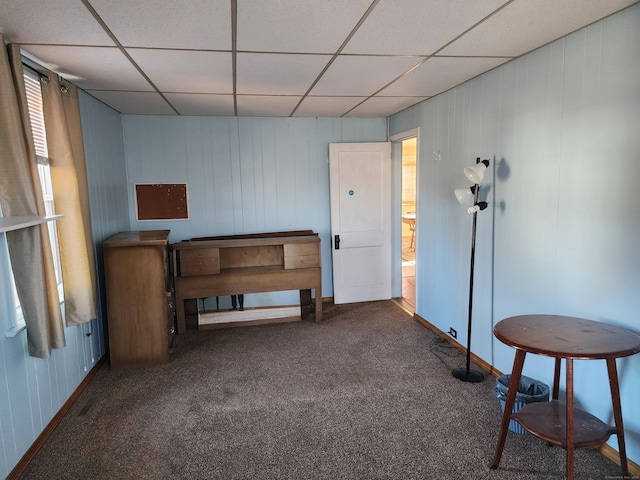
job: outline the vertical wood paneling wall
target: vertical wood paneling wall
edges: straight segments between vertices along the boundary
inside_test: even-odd
[[[10,287],[1,283],[4,275],[0,276],[0,477],[5,478],[106,351],[105,329],[102,298],[104,293],[99,294],[98,318],[86,324],[65,328],[67,347],[53,351],[50,359],[37,359],[27,355],[26,334],[24,330],[13,338],[6,338],[4,332],[9,328],[9,317],[14,314],[9,307]],[[88,95],[80,92],[81,110],[91,205],[92,226],[96,251],[101,259],[101,241],[114,232],[128,229],[128,208],[126,200],[126,183],[122,131],[120,115]],[[4,270],[8,265],[0,265]]]
[[[444,331],[453,325],[465,345],[471,218],[453,197],[453,188],[468,185],[461,169],[479,156],[493,160],[482,190],[491,207],[478,216],[478,226],[472,351],[502,371],[510,371],[514,351],[492,338],[492,326],[506,316],[534,312],[583,316],[640,331],[640,248],[640,216],[635,185],[640,175],[640,5],[636,5],[528,54],[388,119],[390,135],[420,127],[420,153],[418,173],[418,313]],[[117,230],[171,228],[173,242],[194,236],[310,228],[321,234],[324,294],[332,296],[328,168],[328,142],[386,141],[388,128],[384,119],[329,119],[121,116],[83,92],[80,96],[91,201],[92,224],[100,284],[103,280],[101,242]],[[66,329],[68,346],[44,360],[27,357],[24,331],[15,338],[0,338],[0,475],[6,476],[105,351],[104,292],[99,292],[99,318],[87,325]],[[134,182],[188,182],[191,219],[172,222],[136,222],[133,195]],[[640,464],[640,359],[639,355],[618,361],[629,458]],[[576,400],[594,415],[612,422],[605,366],[593,362],[576,362]],[[547,359],[529,356],[523,372],[550,384],[552,363]],[[0,274],[0,327],[8,327],[8,287]],[[436,163],[431,151],[440,150],[442,161]],[[268,295],[256,301],[273,301]]]
[[[133,229],[171,229],[170,242],[203,236],[312,229],[321,236],[324,296],[332,296],[328,148],[328,144],[334,142],[385,142],[387,133],[385,119],[200,117],[138,116],[124,115],[123,120],[129,201],[129,217]],[[133,193],[134,183],[187,182],[190,216],[188,220],[166,221],[137,221]],[[296,294],[290,292],[285,294],[269,293],[248,295],[244,301],[247,306],[297,303]]]
[[[466,345],[467,306],[471,219],[453,196],[454,187],[469,185],[461,170],[478,156],[493,160],[483,188],[491,207],[478,215],[472,351],[503,372],[511,372],[514,351],[493,338],[492,326],[505,317],[527,313],[552,313],[583,317],[619,325],[640,333],[640,213],[637,190],[640,171],[640,3],[508,63],[389,119],[390,135],[420,127],[417,282],[419,314],[446,332],[452,325],[459,333],[459,341]],[[618,361],[628,457],[640,464],[640,355]],[[587,361],[576,363],[575,393],[581,406],[605,421],[613,422],[605,362]],[[542,357],[528,356],[524,373],[551,385],[553,361]],[[436,163],[431,152],[439,148],[443,159]],[[615,437],[609,443],[617,449]]]

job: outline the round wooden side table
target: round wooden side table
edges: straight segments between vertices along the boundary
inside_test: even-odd
[[[522,315],[501,320],[494,328],[494,335],[505,344],[515,348],[516,352],[495,453],[491,469],[497,468],[504,448],[509,423],[512,418],[531,434],[552,444],[561,446],[566,449],[566,477],[572,480],[574,475],[574,448],[593,446],[605,443],[611,434],[617,434],[622,475],[629,476],[624,437],[616,359],[640,352],[640,336],[632,331],[605,323],[573,317],[553,315]],[[615,427],[607,425],[594,416],[574,406],[573,377],[573,360],[593,360],[606,359],[610,385]],[[524,405],[516,414],[512,412],[525,358],[527,352],[555,358],[554,382],[551,401]],[[566,403],[558,401],[561,362],[563,358],[566,363]]]

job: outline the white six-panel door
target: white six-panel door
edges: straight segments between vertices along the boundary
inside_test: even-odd
[[[391,143],[331,143],[330,148],[331,223],[334,303],[338,304],[387,299],[391,299]]]

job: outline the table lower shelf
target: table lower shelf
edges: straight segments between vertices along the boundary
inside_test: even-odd
[[[567,448],[566,431],[566,404],[557,400],[553,400],[549,402],[538,402],[525,405],[517,412],[513,414],[511,418],[516,421],[531,434],[552,444]],[[576,448],[596,446],[606,442],[609,437],[617,432],[616,428],[606,424],[594,416],[580,409],[574,408],[574,447]]]

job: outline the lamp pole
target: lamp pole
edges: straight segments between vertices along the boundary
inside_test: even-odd
[[[462,381],[474,383],[478,383],[484,381],[484,376],[480,373],[470,369],[471,345],[472,321],[473,292],[474,280],[475,248],[478,205],[478,198],[480,187],[478,183],[473,187],[474,193],[471,247],[470,269],[469,290],[468,315],[467,349],[466,354],[466,368],[460,368],[452,370],[452,375]],[[480,158],[478,158],[476,163],[480,163]]]

